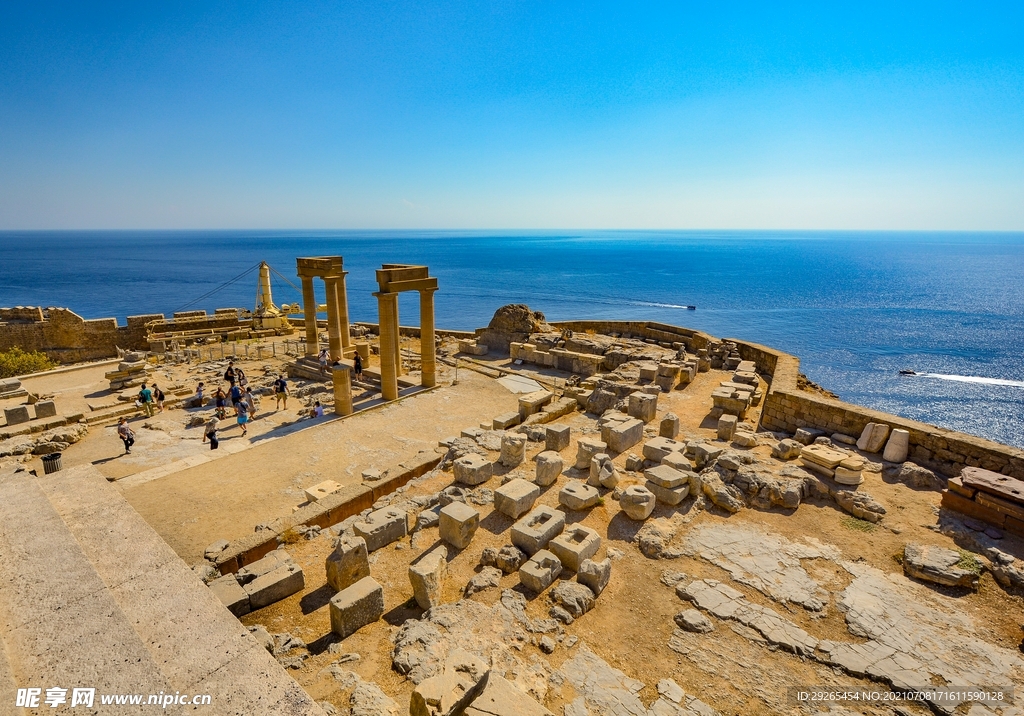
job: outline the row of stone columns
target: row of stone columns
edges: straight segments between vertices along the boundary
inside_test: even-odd
[[[385,400],[396,400],[399,394],[397,378],[402,372],[400,346],[400,328],[398,314],[398,293],[375,292],[378,302],[382,395]],[[436,384],[435,330],[433,293],[436,289],[419,290],[420,311],[421,386],[432,387]]]
[[[324,276],[327,306],[328,349],[331,362],[339,360],[351,352],[351,342],[345,278],[347,271],[337,276]],[[306,333],[306,345],[305,356],[316,357],[319,352],[319,340],[317,322],[317,308],[312,277],[301,277]]]

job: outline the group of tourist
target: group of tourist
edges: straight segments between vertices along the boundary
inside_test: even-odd
[[[327,370],[330,359],[328,348],[324,348],[319,351],[318,358],[319,369],[321,375],[327,375]],[[362,378],[363,365],[361,356],[357,353],[354,355],[353,368],[354,379],[358,380]],[[340,361],[335,361],[333,365],[338,365]]]

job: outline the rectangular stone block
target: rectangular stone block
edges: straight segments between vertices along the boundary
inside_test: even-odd
[[[634,392],[629,395],[628,402],[628,414],[632,417],[636,418],[646,423],[651,421],[656,417],[657,409],[657,395],[640,392]]]
[[[262,558],[240,568],[235,576],[239,583],[244,586],[255,579],[272,571],[282,565],[293,563],[291,556],[283,549],[278,549],[269,553]]]
[[[684,443],[667,438],[662,437],[658,437],[647,441],[644,445],[642,452],[644,457],[655,462],[660,462],[673,452],[681,452],[686,448]]]
[[[548,550],[557,556],[564,568],[574,572],[578,571],[583,560],[588,559],[595,555],[600,547],[601,541],[600,535],[594,530],[581,524],[574,524],[552,540],[548,546]]]
[[[494,417],[492,421],[491,429],[496,430],[504,430],[515,426],[520,423],[520,417],[518,412],[511,412]]]
[[[560,504],[571,510],[581,510],[588,509],[598,503],[600,495],[597,489],[580,481],[571,481],[563,487],[559,493],[558,499]]]
[[[356,522],[353,526],[354,533],[365,541],[368,552],[373,552],[408,535],[408,514],[403,510],[389,507],[373,511],[362,521]]]
[[[51,400],[47,401],[40,401],[35,404],[35,416],[38,420],[40,418],[55,417],[57,414],[57,409],[54,401]]]
[[[545,442],[546,450],[558,452],[568,447],[570,442],[571,430],[569,426],[561,425],[551,425],[546,427],[545,434]]]
[[[307,501],[311,502],[315,502],[324,497],[343,487],[335,481],[327,480],[304,490]]]
[[[231,613],[237,617],[241,617],[251,611],[249,596],[236,579],[234,574],[229,574],[215,580],[209,584],[211,590]]]
[[[643,439],[644,424],[640,419],[633,418],[611,424],[602,429],[602,438],[610,451],[617,453],[622,453],[637,444]]]
[[[11,408],[5,408],[4,413],[7,426],[11,426],[29,421],[31,418],[29,411],[28,406],[16,406]]]
[[[654,494],[658,502],[671,506],[675,506],[679,504],[688,496],[689,490],[689,486],[688,482],[673,488],[667,488],[660,485],[649,479],[646,483],[647,489]]]
[[[562,512],[546,505],[540,505],[513,525],[510,534],[512,543],[528,554],[532,555],[547,547],[549,542],[564,529],[565,517]]]
[[[597,454],[606,452],[608,446],[603,441],[593,438],[579,438],[577,445],[577,453],[575,465],[575,469],[588,470],[592,459]]]
[[[561,573],[562,565],[557,556],[548,550],[540,550],[520,568],[519,573],[521,583],[535,593],[540,594],[555,581]]]
[[[326,576],[328,584],[337,592],[344,589],[370,574],[367,549],[365,540],[361,537],[345,535],[336,541],[335,549],[327,556],[325,563]]]
[[[1024,481],[986,469],[968,466],[962,469],[960,479],[965,486],[977,489],[1005,499],[1024,503]]]
[[[661,421],[659,425],[659,437],[663,437],[675,440],[679,434],[680,424],[680,419],[674,414],[669,412]]]
[[[688,478],[686,474],[666,465],[662,464],[645,470],[645,476],[648,481],[667,489],[673,489],[688,483]]]
[[[519,397],[518,404],[518,412],[519,420],[522,421],[528,417],[540,411],[542,407],[551,402],[554,396],[552,392],[546,390],[542,390],[526,394]]]
[[[955,511],[987,522],[995,526],[1002,527],[1007,519],[1006,515],[996,510],[986,507],[955,493],[948,491],[942,491],[941,507]]]
[[[494,505],[496,510],[512,518],[516,519],[530,510],[540,493],[540,489],[537,485],[522,479],[517,478],[494,490]]]
[[[535,485],[546,486],[553,484],[561,474],[564,466],[563,461],[558,452],[548,450],[539,454],[536,459]]]
[[[464,503],[455,501],[441,508],[439,523],[439,530],[440,538],[459,549],[464,549],[469,545],[479,525],[480,517],[478,512]]]
[[[409,567],[409,577],[417,604],[425,610],[440,604],[442,587],[447,574],[447,548],[442,545],[416,559]]]
[[[453,469],[455,481],[462,484],[473,486],[485,483],[492,478],[492,463],[484,456],[475,453],[462,456],[453,463]]]
[[[954,477],[947,480],[948,489],[968,499],[973,499],[977,491],[975,488],[965,486],[960,477]]]
[[[254,611],[281,600],[302,590],[304,586],[304,577],[303,572],[299,566],[293,562],[288,562],[280,565],[271,571],[256,578],[243,587],[249,598],[250,608]]]
[[[717,438],[726,442],[731,441],[736,430],[738,419],[736,415],[723,415],[718,419],[717,430]]]
[[[663,459],[661,464],[683,472],[691,472],[693,468],[691,461],[682,451],[671,453]]]
[[[384,602],[382,586],[371,577],[365,577],[335,595],[330,601],[330,619],[332,632],[345,639],[362,627],[377,621],[384,615]]]

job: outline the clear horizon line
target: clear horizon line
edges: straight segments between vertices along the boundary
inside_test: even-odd
[[[243,231],[374,232],[541,232],[575,232],[592,231],[615,232],[647,232],[656,233],[679,232],[785,232],[803,233],[818,232],[843,233],[933,233],[956,234],[972,233],[977,234],[1024,234],[1024,228],[1011,229],[869,228],[791,228],[783,227],[763,228],[681,227],[674,228],[612,227],[484,227],[480,228],[434,227],[317,227],[298,227],[162,227],[38,228],[0,228],[0,233],[29,232],[150,232]]]

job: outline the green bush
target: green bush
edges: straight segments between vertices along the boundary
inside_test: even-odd
[[[44,353],[37,351],[27,352],[16,346],[5,352],[0,350],[0,378],[7,378],[47,370],[58,365],[49,359]]]

